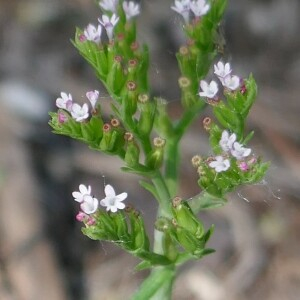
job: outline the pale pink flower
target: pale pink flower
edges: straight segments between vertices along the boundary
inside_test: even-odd
[[[238,76],[234,75],[229,75],[223,78],[220,77],[220,80],[222,84],[224,87],[230,89],[228,90],[235,91],[240,85],[240,78]]]
[[[228,152],[232,149],[233,144],[236,140],[236,134],[234,133],[229,136],[229,135],[228,131],[224,130],[222,133],[222,136],[220,141],[219,144],[221,147],[223,151]]]
[[[140,14],[140,8],[139,4],[136,3],[132,1],[124,1],[122,5],[126,16],[126,20],[128,21],[129,20],[133,17],[138,16],[136,15]]]
[[[232,71],[231,68],[230,64],[228,62],[224,64],[222,61],[219,61],[218,63],[214,65],[214,72],[217,76],[221,78],[225,78],[226,76],[230,75]]]
[[[172,9],[181,15],[184,19],[186,24],[190,23],[189,22],[190,8],[190,0],[175,0],[174,6],[171,6],[171,10]]]
[[[61,92],[61,97],[56,99],[56,105],[59,109],[60,108],[70,111],[73,103],[72,96],[70,93],[68,94],[64,92]]]
[[[127,194],[128,193],[124,192],[118,195],[116,195],[114,188],[110,185],[106,185],[105,188],[105,195],[106,197],[100,201],[100,205],[105,206],[107,211],[116,212],[117,212],[118,209],[123,209],[125,208],[125,204],[122,201],[126,199],[127,198]]]
[[[211,168],[215,169],[217,173],[224,172],[222,171],[227,171],[230,167],[230,163],[229,159],[226,158],[226,159],[222,156],[216,156],[214,161],[213,161],[208,164]]]
[[[213,167],[217,173],[219,173],[228,170],[230,167],[230,163],[229,159],[226,159],[222,156],[216,156],[214,161],[210,162],[209,165],[212,169]]]
[[[214,81],[212,81],[208,84],[206,81],[202,80],[200,82],[200,86],[202,90],[202,92],[199,92],[199,94],[201,97],[214,98],[218,92],[218,86],[216,82]]]
[[[84,35],[87,40],[95,42],[98,45],[101,40],[102,27],[99,24],[96,28],[94,25],[90,24],[85,28],[84,33]]]
[[[102,15],[102,19],[100,18],[98,18],[99,23],[105,28],[107,35],[109,39],[109,41],[112,41],[113,37],[113,32],[114,28],[118,22],[119,20],[119,16],[118,18],[116,14],[113,14],[110,18],[106,15]]]
[[[244,159],[244,158],[249,156],[251,152],[251,150],[252,149],[243,147],[244,146],[237,142],[236,141],[233,145],[233,148],[231,149],[231,153],[236,159],[240,160]]]
[[[111,13],[115,13],[117,12],[118,0],[101,0],[99,3],[100,7],[105,10],[108,11],[113,12]]]
[[[191,1],[190,4],[190,8],[192,12],[193,12],[196,17],[200,17],[204,15],[209,11],[210,7],[210,5],[205,2],[207,1],[203,0],[197,0],[195,1]]]
[[[82,122],[83,121],[89,117],[88,106],[88,104],[86,103],[81,106],[79,104],[75,103],[72,106],[71,113],[72,117],[78,122]]]
[[[94,108],[95,110],[95,107],[99,97],[99,91],[97,90],[93,90],[95,91],[90,91],[86,93],[86,96],[90,102],[93,110]]]
[[[72,197],[73,196],[75,201],[80,203],[83,202],[83,197],[86,195],[90,195],[91,193],[91,186],[89,185],[88,187],[83,184],[80,184],[79,187],[79,191],[75,191],[72,193]]]
[[[83,200],[80,205],[80,207],[83,212],[87,214],[91,214],[95,212],[98,208],[99,203],[98,200],[90,195],[87,194],[83,196]]]

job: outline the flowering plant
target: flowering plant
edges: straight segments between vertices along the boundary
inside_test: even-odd
[[[96,26],[90,23],[84,30],[77,28],[73,43],[81,55],[91,66],[111,97],[111,120],[104,120],[97,90],[86,92],[87,101],[82,105],[74,102],[71,94],[63,92],[56,102],[59,111],[50,113],[51,119],[49,123],[55,133],[64,135],[84,142],[92,149],[110,155],[118,156],[124,163],[122,171],[136,174],[142,177],[140,185],[152,194],[159,204],[157,218],[154,227],[154,246],[150,245],[149,236],[144,225],[143,218],[136,209],[126,204],[127,193],[116,194],[115,189],[110,185],[105,185],[105,198],[100,201],[92,195],[91,186],[79,185],[79,191],[73,192],[74,200],[81,205],[76,219],[84,224],[83,233],[92,239],[110,241],[141,260],[135,269],[140,270],[150,268],[151,272],[132,299],[170,299],[173,284],[178,266],[190,260],[196,260],[215,251],[206,246],[214,228],[205,229],[197,214],[201,210],[221,206],[226,203],[226,194],[244,184],[252,184],[262,180],[268,168],[268,163],[264,163],[247,145],[254,133],[245,134],[245,125],[248,114],[256,98],[257,90],[255,80],[251,75],[244,79],[232,73],[232,68],[229,62],[224,62],[217,51],[216,38],[226,5],[226,0],[176,0],[171,8],[182,16],[184,21],[183,30],[186,37],[186,44],[181,47],[176,55],[181,75],[178,81],[181,92],[182,115],[174,121],[167,112],[168,102],[152,95],[148,80],[149,58],[148,46],[137,43],[135,18],[140,12],[140,5],[132,1],[100,0],[99,5],[103,12]],[[200,194],[185,200],[177,196],[179,183],[180,147],[182,138],[190,126],[201,114],[208,105],[212,110],[215,119],[204,117],[203,125],[208,134],[212,155],[196,155],[191,159],[198,173]],[[216,79],[209,82],[205,80],[213,64]],[[102,35],[106,31],[106,38]]]

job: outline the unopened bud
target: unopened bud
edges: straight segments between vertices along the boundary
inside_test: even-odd
[[[121,63],[122,61],[122,56],[118,55],[117,54],[114,58],[114,61],[117,62]]]
[[[193,166],[195,167],[199,167],[200,164],[202,160],[201,156],[197,155],[195,155],[192,159],[191,161]]]
[[[201,176],[205,175],[205,172],[202,166],[199,166],[197,169],[197,174],[198,172],[199,176]]]
[[[129,91],[133,91],[136,90],[137,86],[136,82],[132,81],[128,81],[126,85],[126,86]]]
[[[180,46],[179,53],[184,56],[187,55],[188,55],[189,51],[187,47],[186,46],[182,46],[181,48]]]
[[[178,81],[180,88],[186,88],[190,86],[191,84],[191,82],[189,78],[185,77],[180,77],[178,80]]]
[[[172,204],[174,208],[178,207],[181,203],[182,202],[182,198],[180,197],[176,197],[172,200]]]
[[[126,132],[124,135],[124,139],[129,142],[133,141],[134,139],[134,135],[130,132]]]
[[[131,68],[135,68],[137,66],[138,62],[138,60],[136,59],[130,59],[128,62],[128,67]]]
[[[149,96],[146,94],[139,94],[138,99],[139,102],[143,104],[147,103],[149,100]]]
[[[130,46],[130,47],[132,51],[135,51],[139,49],[139,45],[137,41],[133,42]]]
[[[111,120],[111,125],[116,128],[117,127],[121,126],[120,125],[120,121],[118,119],[114,118],[112,119]]]
[[[205,117],[203,120],[203,126],[206,131],[209,131],[211,128],[212,121],[210,117]]]
[[[159,138],[161,137],[157,137],[153,139],[153,143],[155,147],[160,148],[164,147],[165,145],[165,141],[166,143],[165,139]]]
[[[111,131],[111,125],[107,123],[106,122],[103,126],[103,130],[104,132],[108,132]]]

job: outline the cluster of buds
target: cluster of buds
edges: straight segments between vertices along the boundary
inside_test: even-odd
[[[68,94],[64,92],[61,92],[61,97],[57,98],[56,101],[56,106],[63,111],[58,111],[58,119],[59,123],[63,123],[67,121],[67,117],[66,112],[69,113],[76,122],[82,122],[89,118],[90,114],[89,113],[89,108],[87,103],[84,103],[82,106],[77,103],[73,102],[73,98],[71,94],[70,93]],[[96,110],[96,106],[99,96],[99,91],[95,90],[94,91],[90,91],[86,93],[86,96],[90,103],[91,107],[91,113],[95,112]]]
[[[214,65],[214,74],[216,74],[221,83],[224,88],[225,92],[232,92],[236,91],[240,86],[241,88],[241,78],[235,75],[231,75],[232,70],[230,65],[228,62],[224,64],[221,60],[218,63]],[[211,103],[218,102],[218,98],[217,95],[219,91],[218,85],[216,81],[213,80],[209,83],[204,80],[200,80],[200,86],[201,90],[199,93],[200,98],[201,97],[205,97],[206,98],[208,103]]]
[[[205,0],[175,0],[174,5],[175,6],[171,6],[171,10],[172,9],[182,16],[186,24],[189,24],[190,20],[191,13],[198,19],[209,12],[210,6]]]

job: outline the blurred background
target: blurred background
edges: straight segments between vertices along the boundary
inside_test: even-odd
[[[130,194],[130,202],[146,216],[148,227],[153,223],[156,208],[149,195],[139,187],[135,176],[126,176],[119,171],[120,162],[89,150],[83,145],[70,139],[52,134],[48,122],[48,110],[55,110],[55,101],[61,91],[70,92],[79,102],[90,89],[100,89],[103,102],[107,102],[108,95],[98,83],[91,69],[83,60],[70,43],[76,26],[83,27],[91,22],[95,23],[100,14],[93,0],[0,0],[0,262],[0,300],[111,300],[128,299],[147,272],[135,273],[133,269],[137,261],[110,244],[90,241],[82,235],[75,217],[78,208],[71,195],[80,183],[91,184],[95,195],[102,198],[104,182],[113,184],[119,192],[126,191]],[[230,195],[229,204],[223,208],[200,214],[208,227],[213,222],[216,226],[215,234],[210,244],[217,252],[199,262],[190,264],[181,269],[173,299],[178,300],[255,300],[300,300],[300,126],[299,83],[300,75],[299,0],[240,0],[230,1],[222,29],[226,44],[221,40],[225,58],[230,60],[236,74],[246,78],[251,71],[259,84],[259,95],[248,122],[248,129],[257,132],[251,143],[257,154],[273,162],[265,180],[253,187],[245,187]],[[155,93],[169,100],[174,113],[178,110],[177,68],[175,54],[183,39],[180,28],[181,20],[170,8],[172,0],[143,0],[142,5],[143,16],[138,20],[140,41],[149,43],[152,57],[151,80]],[[208,153],[207,138],[199,119],[184,141],[181,196],[190,197],[198,193],[195,172],[188,161],[197,153]]]

